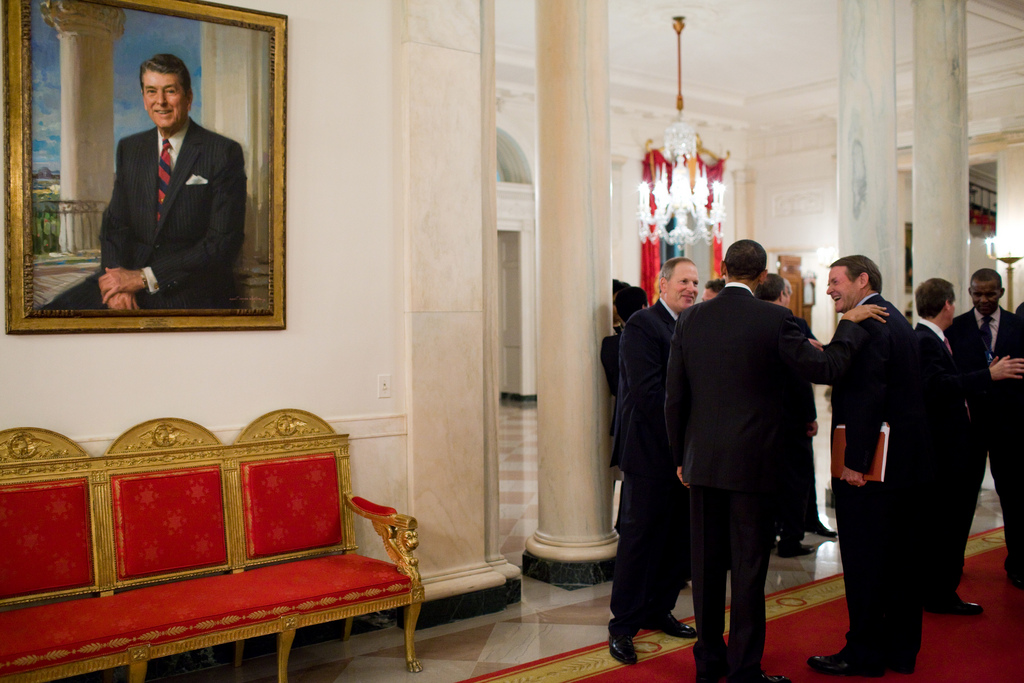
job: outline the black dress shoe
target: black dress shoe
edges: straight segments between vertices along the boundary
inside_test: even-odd
[[[896,662],[888,662],[886,666],[891,670],[897,673],[909,675],[914,673],[915,669],[915,665],[912,663],[908,664]]]
[[[725,671],[719,672],[710,672],[702,674],[697,672],[696,679],[696,683],[718,683],[725,675]]]
[[[811,546],[805,545],[796,541],[788,542],[779,541],[777,552],[779,557],[785,558],[789,558],[808,555],[814,553],[816,548]]]
[[[812,656],[807,660],[810,667],[818,672],[831,675],[843,676],[882,677],[885,672],[884,666],[871,666],[849,662],[839,654],[828,656]]]
[[[750,683],[792,683],[790,678],[780,675],[769,675],[763,671],[762,671],[759,677],[752,678]]]
[[[634,647],[632,636],[626,635],[617,636],[609,635],[609,650],[612,657],[616,660],[624,664],[630,665],[638,663],[637,656]]]
[[[821,537],[830,538],[838,538],[838,532],[825,526],[825,525],[819,522],[817,525],[812,525],[806,529],[806,532],[815,534]]]
[[[964,601],[956,596],[954,600],[941,603],[925,603],[924,607],[924,611],[937,614],[949,614],[963,616],[970,616],[982,614],[983,610],[981,605]]]
[[[1008,574],[1008,578],[1013,586],[1019,589],[1024,589],[1024,575],[1020,574]]]
[[[661,631],[672,637],[681,638],[696,638],[696,631],[692,626],[680,622],[670,613],[666,613],[664,616],[643,626],[644,629]]]

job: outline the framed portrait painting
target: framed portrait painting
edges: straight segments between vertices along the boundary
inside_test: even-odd
[[[285,176],[286,16],[190,0],[3,0],[6,215],[6,330],[8,334],[98,332],[281,329],[285,328]]]

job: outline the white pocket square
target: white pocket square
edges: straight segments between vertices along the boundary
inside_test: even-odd
[[[193,175],[186,181],[186,185],[203,185],[208,184],[208,180],[201,176],[197,175]]]

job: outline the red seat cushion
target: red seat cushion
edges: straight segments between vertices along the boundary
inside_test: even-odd
[[[336,459],[333,454],[326,454],[242,463],[241,470],[247,555],[253,558],[335,545],[342,542],[340,498]]]
[[[49,604],[0,613],[0,676],[24,670],[62,664],[123,651],[147,643],[154,645],[296,615],[410,593],[411,581],[392,564],[351,554],[316,558],[263,567],[236,574],[222,574],[130,590],[111,596]]]
[[[88,586],[93,583],[88,484],[84,478],[58,481],[5,486],[0,486],[0,598]]]
[[[159,573],[222,565],[227,561],[223,500],[219,467],[209,467],[111,476],[114,513],[114,527],[118,577],[122,579],[140,577]]]

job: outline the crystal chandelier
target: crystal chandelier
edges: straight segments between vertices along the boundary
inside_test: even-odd
[[[691,244],[699,240],[710,243],[719,223],[724,217],[723,202],[725,187],[722,182],[715,182],[709,187],[706,171],[702,164],[698,172],[698,137],[693,127],[683,120],[683,98],[681,92],[681,33],[685,25],[685,17],[673,17],[673,26],[677,36],[677,118],[664,132],[664,157],[671,165],[667,174],[664,168],[652,169],[653,191],[650,183],[642,182],[639,187],[638,208],[639,234],[642,243],[659,238],[672,245]]]

